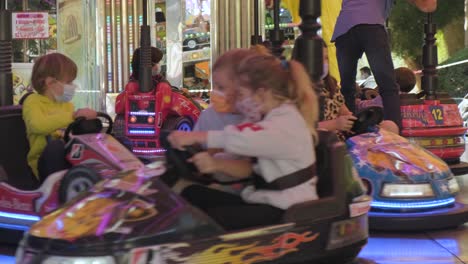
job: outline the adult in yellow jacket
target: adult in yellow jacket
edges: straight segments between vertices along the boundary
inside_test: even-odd
[[[25,122],[30,148],[27,158],[28,163],[36,177],[42,182],[49,174],[66,168],[67,164],[65,160],[64,142],[61,139],[61,130],[65,128],[77,117],[96,118],[96,111],[86,108],[75,111],[71,101],[77,87],[73,82],[77,75],[77,66],[71,59],[60,53],[53,53],[41,57],[34,63],[31,79],[31,83],[34,89],[37,93],[29,96],[23,104],[23,118]]]

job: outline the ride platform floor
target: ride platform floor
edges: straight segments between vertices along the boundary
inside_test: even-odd
[[[436,231],[430,231],[414,233],[371,233],[368,243],[361,252],[354,264],[417,264],[468,264],[468,222],[456,229],[451,229]],[[461,190],[458,197],[459,201],[468,204],[468,175],[457,177]]]

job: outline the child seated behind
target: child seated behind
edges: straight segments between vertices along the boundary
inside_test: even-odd
[[[258,176],[253,177],[254,183],[242,189],[241,197],[202,186],[190,186],[181,194],[194,205],[205,211],[228,230],[260,225],[279,223],[284,210],[295,204],[317,199],[316,184],[317,180],[315,168],[315,151],[314,146],[318,139],[315,125],[318,118],[318,100],[308,76],[302,65],[295,61],[282,61],[272,55],[265,55],[246,49],[230,50],[221,56],[213,67],[213,79],[218,80],[215,85],[226,85],[226,82],[234,82],[239,87],[235,105],[236,110],[251,121],[246,123],[228,126],[222,131],[194,132],[175,131],[168,138],[174,148],[182,149],[186,146],[196,144],[206,144],[208,148],[220,148],[229,153],[258,159],[255,164],[248,160],[222,160],[214,158],[206,152],[198,153],[190,159],[202,173],[224,173],[237,178],[249,178],[254,171]],[[223,64],[230,56],[243,58],[237,63]],[[233,81],[226,69],[233,69],[237,77]],[[295,184],[281,184],[285,179]],[[239,56],[246,52],[249,56]],[[243,215],[242,219],[238,218],[239,213]]]
[[[154,87],[158,82],[163,81],[164,77],[161,73],[161,67],[160,62],[163,58],[163,54],[161,50],[155,47],[151,47],[151,56],[152,76]],[[132,74],[130,77],[130,81],[138,81],[140,76],[139,77],[140,71],[140,66],[141,48],[137,48],[134,52],[132,58],[131,66],[132,70]]]
[[[115,106],[115,112],[117,115],[121,115],[125,113],[126,99],[127,95],[137,94],[139,90],[138,84],[140,72],[140,58],[141,48],[136,48],[132,56],[131,67],[132,73],[126,86],[124,91],[119,94],[116,99]],[[161,67],[160,62],[163,57],[162,51],[155,47],[151,47],[152,82],[152,86],[156,87],[159,83],[164,82],[169,86],[171,85],[166,81],[164,77],[161,73]],[[130,85],[135,84],[137,85]]]
[[[213,76],[213,89],[210,98],[210,106],[201,113],[193,131],[211,131],[222,130],[229,125],[237,125],[243,122],[250,121],[235,108],[238,91],[238,87],[235,81],[238,77],[233,66],[239,61],[252,54],[243,50],[225,55],[223,60],[219,60],[214,66],[215,72]],[[207,149],[211,153],[218,159],[250,159],[250,158],[223,152],[223,149]],[[221,186],[216,185],[212,185],[212,187],[225,191],[238,194],[244,185],[240,184],[225,185]],[[251,50],[255,51],[261,54],[271,55],[267,49],[262,45],[251,46]],[[233,181],[234,179],[222,173],[215,173],[213,176],[217,179],[223,181]]]
[[[85,108],[74,111],[74,107],[71,101],[78,86],[73,83],[77,75],[77,65],[69,58],[59,53],[53,53],[41,57],[36,60],[33,67],[31,79],[31,83],[34,89],[37,93],[32,94],[23,102],[23,118],[25,122],[30,149],[27,157],[28,163],[36,177],[41,182],[51,173],[67,168],[65,159],[64,144],[60,138],[63,134],[58,130],[65,129],[76,117],[84,117],[88,119],[96,118],[96,112],[90,108]],[[55,139],[50,141],[48,138]]]
[[[210,106],[202,112],[193,130],[196,131],[223,130],[226,125],[236,125],[247,119],[242,114],[238,112],[235,106],[235,102],[237,97],[238,88],[235,84],[236,78],[238,77],[233,66],[235,63],[252,54],[243,50],[239,50],[239,51],[230,55],[226,55],[224,59],[215,64],[214,69],[219,72],[224,72],[221,74],[217,74],[213,73],[213,90],[211,91],[210,102]],[[265,45],[253,45],[250,49],[260,54],[267,55],[272,55]]]
[[[395,75],[396,81],[398,84],[400,88],[400,94],[407,94],[411,92],[414,88],[416,84],[416,76],[414,72],[410,69],[406,67],[400,67],[396,69],[395,70]]]
[[[416,76],[412,70],[406,67],[400,67],[395,70],[395,75],[396,81],[400,88],[400,94],[407,94],[411,92],[414,88],[416,84]],[[380,95],[376,95],[378,96],[368,100],[364,100],[356,99],[356,107],[358,111],[371,106],[379,106],[383,107],[382,99]]]
[[[406,67],[400,67],[395,69],[395,73],[396,81],[400,88],[400,94],[407,94],[411,92],[414,88],[416,84],[416,76],[414,72],[410,69]],[[356,109],[359,111],[372,106],[378,106],[383,107],[382,97],[378,94],[376,97],[368,100],[364,100],[356,99]],[[385,120],[379,125],[383,128],[394,133],[399,134],[399,129],[397,125],[393,122],[388,120]]]

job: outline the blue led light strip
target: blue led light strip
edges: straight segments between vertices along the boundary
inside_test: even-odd
[[[24,220],[35,221],[39,221],[40,219],[40,217],[38,216],[22,214],[13,213],[3,212],[0,211],[0,217],[10,218]]]
[[[153,130],[138,130],[133,129],[129,130],[130,135],[131,134],[135,134],[148,135],[155,134],[155,131]]]
[[[8,229],[13,230],[25,231],[29,230],[29,226],[22,225],[10,224],[0,223],[0,228]]]
[[[162,153],[166,151],[167,150],[162,149],[150,150],[144,150],[134,149],[133,152],[138,153]]]
[[[139,116],[154,116],[155,114],[155,112],[130,112],[130,115]]]
[[[454,203],[455,202],[455,198],[451,198],[438,200],[419,202],[394,202],[372,201],[371,203],[371,207],[375,208],[384,209],[423,209],[441,207],[449,205]]]

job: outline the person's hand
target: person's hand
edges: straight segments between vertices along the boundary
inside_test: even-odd
[[[196,144],[203,144],[205,140],[206,136],[206,132],[192,132],[178,131],[174,131],[169,134],[168,138],[167,138],[173,148],[181,150],[185,150],[185,146],[188,146]]]
[[[200,152],[191,157],[188,161],[194,164],[202,174],[212,174],[217,172],[218,170],[218,166],[217,168],[218,163],[215,158],[214,158],[207,152]]]
[[[353,125],[355,120],[357,120],[357,118],[355,116],[351,115],[341,115],[343,116],[339,116],[336,120],[336,129],[340,131],[347,131],[351,129]]]
[[[339,114],[340,116],[347,115],[352,115],[353,113],[349,110],[345,104],[342,104],[342,106],[340,108]]]
[[[82,108],[75,111],[74,116],[74,118],[83,117],[87,119],[96,119],[97,117],[97,112],[92,109],[88,108]]]
[[[408,0],[411,4],[415,5],[420,11],[428,13],[433,12],[437,9],[437,0]]]

